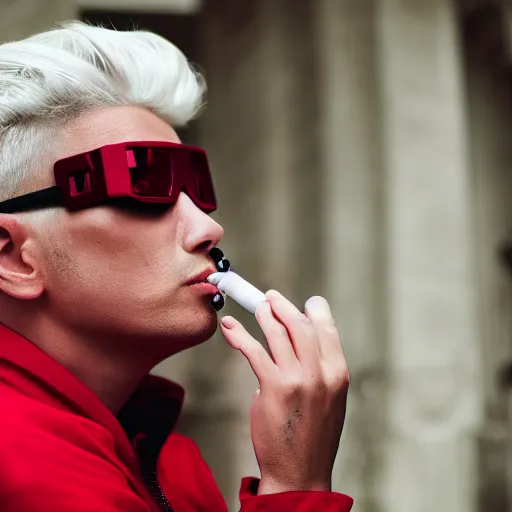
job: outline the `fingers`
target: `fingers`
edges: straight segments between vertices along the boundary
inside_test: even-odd
[[[305,314],[311,321],[317,333],[319,342],[320,352],[323,359],[328,360],[341,357],[345,358],[338,330],[335,324],[328,301],[322,297],[314,296],[306,301],[305,308]]]
[[[257,307],[256,313],[256,317],[266,339],[273,358],[278,367],[285,369],[297,364],[298,362],[294,349],[287,330],[282,323],[277,320],[274,315],[271,308],[270,303],[266,302]]]
[[[329,380],[344,381],[346,373],[348,375],[347,364],[338,333],[328,302],[323,297],[312,297],[305,303],[305,314],[301,313],[293,304],[276,291],[270,291],[266,294],[268,302],[258,307],[256,317],[267,340],[272,357],[266,351],[261,344],[250,335],[240,323],[231,317],[223,317],[221,324],[221,331],[230,345],[243,353],[251,366],[262,387],[264,387],[264,381],[273,381],[283,374],[279,370],[290,371],[299,364],[310,369],[309,377],[323,375]]]
[[[262,388],[265,381],[273,378],[278,368],[261,344],[250,335],[240,322],[229,316],[227,316],[221,319],[221,331],[230,346],[239,351],[246,357]]]
[[[311,366],[316,366],[319,360],[320,352],[315,330],[313,325],[309,318],[298,310],[294,305],[278,292],[271,290],[266,295],[275,316],[285,327],[291,340],[297,358],[304,364]]]

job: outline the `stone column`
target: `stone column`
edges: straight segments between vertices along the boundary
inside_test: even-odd
[[[20,0],[16,1],[4,0],[0,0],[0,6],[2,13],[0,24],[0,33],[1,41],[4,42],[22,38],[37,32],[53,27],[58,22],[77,18],[77,10],[75,4],[68,0],[46,0],[43,2],[36,0]]]
[[[452,1],[381,0],[378,4],[377,27],[380,68],[386,209],[386,310],[390,379],[387,411],[386,444],[379,489],[382,511],[397,512],[444,510],[452,512],[474,511],[474,443],[472,431],[481,418],[480,388],[474,295],[469,177],[466,152],[461,74],[456,21]]]
[[[384,280],[383,245],[385,238],[385,224],[383,220],[381,156],[381,126],[375,33],[375,0],[323,0],[318,2],[317,29],[318,88],[320,147],[323,169],[322,210],[323,287],[338,323],[351,373],[351,385],[346,423],[335,468],[334,487],[351,495],[357,500],[353,510],[360,512],[378,511],[380,498],[372,492],[379,465],[380,444],[382,440],[382,420],[385,407],[385,375],[386,335],[383,324],[383,284]]]
[[[468,11],[465,20],[465,46],[468,110],[468,122],[470,129],[470,147],[475,225],[476,274],[478,278],[478,308],[482,346],[481,362],[483,377],[482,387],[485,403],[485,423],[478,434],[479,478],[479,510],[509,510],[512,506],[512,449],[510,377],[503,379],[503,371],[512,361],[512,275],[505,259],[499,257],[506,245],[510,264],[512,232],[512,203],[510,199],[512,192],[512,148],[510,142],[512,134],[512,104],[510,100],[512,49],[512,9],[508,1],[490,3]]]

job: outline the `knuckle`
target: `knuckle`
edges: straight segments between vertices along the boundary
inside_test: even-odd
[[[307,328],[312,326],[312,321],[305,315],[301,313],[298,316],[298,321],[299,325],[303,326],[303,327]]]
[[[281,324],[277,322],[272,326],[270,330],[271,334],[277,337],[283,337],[287,336],[287,331],[285,327]]]
[[[307,316],[303,315],[301,315],[297,320],[297,326],[299,330],[305,334],[310,335],[314,334],[314,327],[312,322]]]
[[[263,356],[264,349],[263,348],[259,343],[246,343],[244,348],[246,353],[256,359],[261,359]]]
[[[335,324],[334,320],[327,320],[324,329],[325,335],[329,337],[335,338],[339,338],[339,332]]]
[[[324,394],[325,392],[329,391],[329,387],[323,371],[321,367],[317,367],[315,368],[311,368],[309,372],[304,375],[303,384],[303,388],[305,391],[313,396],[320,394]]]
[[[325,379],[319,376],[315,375],[311,375],[304,384],[304,389],[309,395],[314,396],[322,396],[326,394],[329,390],[328,384]]]
[[[293,396],[302,391],[304,387],[302,376],[298,373],[291,373],[282,378],[281,383],[281,391],[287,396]]]
[[[334,371],[329,378],[329,387],[334,391],[341,391],[349,388],[350,380],[350,373],[347,367],[341,367]]]

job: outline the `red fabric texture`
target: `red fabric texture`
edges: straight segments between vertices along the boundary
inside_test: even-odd
[[[24,338],[0,324],[0,405],[2,413],[0,424],[0,508],[3,512],[156,512],[162,510],[146,488],[141,461],[142,449],[158,455],[156,470],[158,482],[175,512],[228,512],[211,472],[193,441],[173,431],[183,403],[184,392],[180,386],[164,379],[150,376],[117,417],[84,385],[61,365]],[[331,492],[291,492],[261,496],[256,495],[258,479],[246,478],[242,482],[240,496],[241,512],[350,512],[353,501],[347,495]]]

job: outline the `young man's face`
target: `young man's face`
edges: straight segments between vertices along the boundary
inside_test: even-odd
[[[216,313],[210,305],[212,294],[203,288],[185,283],[206,269],[214,270],[214,265],[207,253],[223,238],[223,228],[198,208],[184,192],[174,206],[160,212],[131,211],[101,206],[72,213],[62,208],[48,231],[42,254],[45,294],[48,311],[71,330],[86,334],[87,338],[111,339],[113,344],[129,347],[132,342],[138,344],[144,340],[163,356],[203,341],[212,335],[217,325]],[[142,140],[179,142],[178,136],[170,126],[150,112],[139,108],[125,106],[91,113],[68,125],[62,138],[60,158],[112,143]]]

